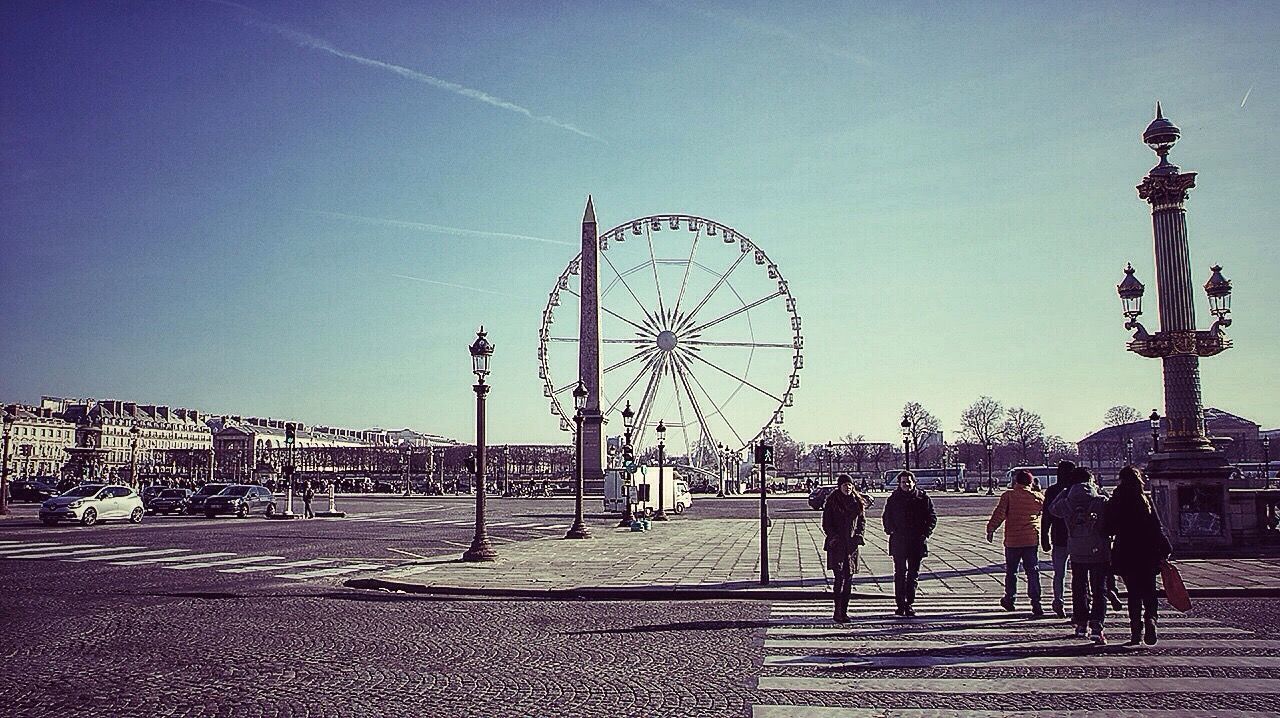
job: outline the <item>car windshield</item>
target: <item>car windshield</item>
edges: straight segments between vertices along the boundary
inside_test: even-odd
[[[210,484],[202,487],[197,493],[197,495],[210,495],[219,493],[228,487],[228,485],[216,484]]]
[[[248,486],[232,486],[221,492],[221,495],[232,496],[245,496],[252,488]]]
[[[166,498],[179,498],[185,496],[185,491],[178,489],[169,489],[171,490],[166,490],[161,493],[160,496]]]
[[[72,489],[62,495],[69,497],[86,497],[95,495],[105,486],[101,485],[84,485]]]

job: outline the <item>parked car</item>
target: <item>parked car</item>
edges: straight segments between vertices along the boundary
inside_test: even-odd
[[[145,507],[149,508],[150,502],[164,491],[170,488],[168,485],[156,484],[154,485],[149,485],[143,488],[140,494],[142,500]]]
[[[75,520],[87,526],[109,519],[127,519],[133,523],[141,523],[145,512],[140,496],[127,486],[117,485],[88,484],[74,488],[60,496],[49,499],[40,506],[39,517],[46,525],[53,525],[62,520]]]
[[[146,504],[145,508],[150,513],[168,514],[185,512],[190,503],[193,492],[188,489],[179,488],[175,489],[170,488],[163,491]]]
[[[22,480],[11,483],[9,487],[11,500],[32,503],[41,502],[58,495],[57,489],[51,484],[33,480]]]
[[[271,492],[264,487],[252,485],[231,485],[218,494],[210,497],[205,501],[203,509],[206,517],[212,518],[220,514],[233,514],[238,517],[246,517],[253,513],[262,513],[266,516],[274,515],[276,508],[274,498]]]
[[[232,484],[218,483],[211,483],[203,486],[191,496],[185,512],[193,514],[203,513],[207,499],[218,494],[230,486]]]

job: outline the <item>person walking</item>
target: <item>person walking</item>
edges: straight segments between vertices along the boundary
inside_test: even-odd
[[[1095,644],[1105,645],[1104,625],[1107,605],[1107,578],[1110,573],[1110,541],[1103,528],[1103,516],[1108,499],[1100,493],[1093,475],[1088,469],[1077,467],[1073,473],[1073,486],[1058,495],[1050,506],[1050,513],[1065,520],[1068,532],[1068,543],[1072,581],[1072,619],[1077,637],[1085,637],[1087,632]]]
[[[310,481],[307,481],[302,496],[304,507],[304,519],[313,519],[315,515],[312,506],[312,502],[315,496],[315,491]]]
[[[1104,515],[1104,531],[1115,538],[1111,563],[1113,574],[1121,576],[1127,589],[1131,639],[1126,645],[1137,646],[1141,641],[1153,646],[1157,641],[1157,611],[1156,578],[1173,549],[1145,491],[1145,479],[1137,467],[1125,466],[1119,473],[1119,483],[1107,505]]]
[[[1049,513],[1048,508],[1061,492],[1065,491],[1072,483],[1072,474],[1076,467],[1075,463],[1065,459],[1058,464],[1055,483],[1048,487],[1044,495],[1041,528],[1041,547],[1046,553],[1050,553],[1053,569],[1053,591],[1052,608],[1057,618],[1065,618],[1065,582],[1069,554],[1066,521]]]
[[[882,517],[883,528],[889,539],[889,553],[893,557],[895,596],[897,607],[895,615],[911,617],[916,615],[913,609],[918,581],[918,575],[922,559],[928,555],[927,540],[936,526],[937,518],[931,499],[924,491],[917,488],[914,473],[902,470],[897,477],[897,487],[886,501]]]
[[[827,557],[827,566],[834,574],[833,594],[835,602],[833,620],[839,623],[848,623],[847,610],[851,592],[851,574],[856,573],[859,557],[859,547],[864,544],[865,518],[865,506],[860,495],[855,491],[852,477],[843,473],[838,479],[838,489],[826,498],[823,508],[822,526],[826,537],[824,545]]]
[[[1044,615],[1041,600],[1041,587],[1038,569],[1038,551],[1041,517],[1045,498],[1034,487],[1034,476],[1024,468],[1014,471],[1013,488],[1002,494],[987,524],[987,541],[992,543],[996,529],[1004,523],[1005,583],[1005,593],[999,604],[1007,611],[1014,611],[1017,588],[1017,571],[1020,563],[1026,574],[1028,594],[1033,616],[1038,618]]]

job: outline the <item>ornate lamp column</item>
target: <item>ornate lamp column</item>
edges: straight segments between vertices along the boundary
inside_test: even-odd
[[[904,451],[905,470],[910,471],[911,466],[910,457],[910,447],[912,423],[908,417],[904,416],[900,425],[902,432]]]
[[[1147,465],[1155,502],[1175,547],[1230,544],[1232,539],[1226,482],[1230,472],[1224,456],[1214,450],[1205,430],[1199,373],[1199,358],[1218,354],[1232,346],[1222,330],[1229,326],[1231,283],[1222,276],[1220,266],[1211,267],[1211,277],[1204,287],[1217,320],[1208,331],[1197,331],[1184,203],[1190,189],[1195,186],[1196,172],[1184,173],[1167,159],[1170,150],[1180,138],[1180,130],[1165,117],[1157,103],[1156,116],[1143,133],[1143,140],[1160,158],[1137,187],[1139,197],[1151,204],[1160,330],[1152,335],[1138,322],[1144,289],[1131,264],[1125,268],[1125,279],[1117,287],[1127,321],[1125,327],[1135,332],[1127,348],[1140,356],[1162,359],[1166,436],[1161,449]]]
[[[137,453],[140,431],[135,421],[129,429],[130,437],[130,483],[136,491],[142,489],[137,474]]]
[[[574,417],[575,429],[575,518],[571,527],[567,532],[564,538],[569,539],[583,539],[592,537],[584,521],[583,510],[584,477],[583,456],[583,412],[585,408],[588,391],[580,379],[573,392],[576,413]]]
[[[477,398],[476,421],[477,421],[475,491],[475,531],[470,548],[463,554],[462,559],[471,562],[494,561],[498,554],[489,541],[485,524],[486,492],[485,441],[485,398],[490,388],[483,379],[489,372],[489,361],[495,348],[487,340],[482,326],[477,333],[477,339],[469,348],[477,381],[473,387]]]
[[[658,461],[658,508],[652,519],[656,521],[668,521],[669,519],[665,511],[665,505],[664,501],[665,493],[664,475],[665,471],[665,437],[666,427],[661,419],[655,430],[657,437]]]
[[[631,499],[632,478],[635,461],[634,447],[632,446],[635,413],[632,409],[628,400],[622,412],[625,436],[622,454],[624,461],[622,488],[624,504],[624,511],[618,527],[629,527],[635,520]]]
[[[0,411],[3,415],[3,433],[2,448],[0,448],[0,515],[4,515],[9,513],[7,498],[8,494],[8,469],[11,428],[15,420],[14,416],[10,414],[7,407],[0,406]]]

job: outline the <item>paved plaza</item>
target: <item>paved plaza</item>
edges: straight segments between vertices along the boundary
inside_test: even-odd
[[[0,688],[10,715],[336,716],[611,716],[622,714],[772,718],[1005,718],[1026,716],[1195,718],[1271,716],[1280,697],[1280,615],[1276,610],[1280,571],[1275,559],[1182,560],[1196,603],[1187,615],[1162,606],[1161,639],[1155,647],[1126,648],[1122,618],[1109,617],[1110,646],[1096,647],[1072,637],[1066,623],[998,608],[1000,544],[986,544],[983,524],[993,499],[981,496],[938,496],[940,522],[922,578],[919,618],[893,618],[883,537],[874,507],[850,625],[832,623],[819,550],[818,516],[798,497],[771,497],[771,585],[758,586],[758,504],[750,499],[699,500],[691,512],[639,534],[613,528],[617,517],[590,513],[591,540],[563,540],[571,501],[495,500],[491,508],[499,561],[476,565],[456,561],[471,536],[471,501],[458,498],[343,497],[348,519],[282,522],[154,516],[141,523],[47,529],[24,507],[0,523],[0,608],[8,630],[0,635]]]

